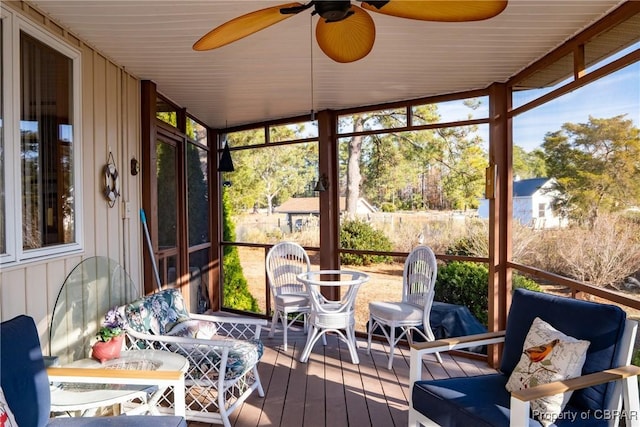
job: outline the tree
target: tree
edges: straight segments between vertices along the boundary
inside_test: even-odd
[[[468,126],[393,132],[395,128],[406,127],[406,114],[403,109],[395,110],[383,110],[372,113],[356,115],[341,119],[340,128],[352,128],[355,134],[363,131],[379,129],[387,131],[364,136],[356,134],[340,147],[340,160],[346,180],[343,184],[346,189],[347,209],[353,216],[358,197],[362,194],[372,203],[392,209],[441,208],[454,208],[463,209],[476,206],[482,194],[484,183],[484,172],[487,162],[487,157],[475,132],[476,126]],[[414,108],[412,115],[413,125],[426,125],[441,121],[436,105],[430,104]],[[478,106],[478,102],[470,102],[466,105],[472,109]]]
[[[527,179],[532,178],[547,177],[546,167],[544,157],[544,152],[540,149],[536,149],[530,152],[525,151],[522,147],[515,145],[513,147],[513,171],[514,179]]]
[[[257,206],[267,207],[267,211],[270,215],[276,205],[297,194],[303,194],[313,179],[317,177],[318,158],[317,143],[294,143],[262,147],[251,149],[234,151],[233,156],[236,170],[228,176],[239,185],[232,185],[228,190],[235,209],[248,209]],[[242,146],[251,145],[252,138],[258,139],[258,130],[253,130],[229,134],[229,140],[232,146]],[[271,141],[278,140],[293,140],[301,137],[300,130],[279,127],[272,129]]]
[[[640,130],[633,126],[632,120],[625,119],[625,114],[606,119],[598,119],[590,116],[587,123],[565,123],[559,131],[547,133],[543,145],[549,176],[557,178],[558,188],[564,196],[555,205],[565,209],[572,218],[587,222],[591,227],[601,212],[613,212],[640,204],[640,160]]]
[[[223,270],[224,274],[223,293],[223,306],[246,311],[259,312],[257,300],[252,296],[248,288],[248,284],[244,275],[237,247],[227,245],[223,247]],[[223,241],[235,241],[235,225],[232,219],[232,209],[227,191],[223,191],[222,204],[223,202]]]

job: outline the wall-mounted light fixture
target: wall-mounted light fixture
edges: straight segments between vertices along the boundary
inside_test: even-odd
[[[139,161],[134,157],[132,157],[130,161],[130,166],[131,174],[132,176],[136,176],[139,173],[140,169]]]
[[[319,177],[314,189],[314,191],[318,192],[322,192],[327,190],[329,186],[329,183],[327,175],[323,173]]]

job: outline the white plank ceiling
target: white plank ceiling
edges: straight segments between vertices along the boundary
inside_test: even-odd
[[[245,13],[283,3],[270,1],[171,0],[38,0],[33,3],[54,20],[139,78],[156,81],[160,92],[212,127],[219,128],[305,114],[311,110],[340,109],[487,87],[490,83],[504,81],[619,5],[621,0],[511,0],[503,14],[485,21],[464,23],[438,23],[409,20],[372,13],[376,28],[376,40],[372,53],[356,63],[339,64],[324,56],[312,36],[318,16],[311,16],[308,10],[239,41],[213,51],[197,52],[192,50],[193,43],[215,26]]]

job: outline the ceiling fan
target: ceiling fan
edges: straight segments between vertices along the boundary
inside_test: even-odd
[[[193,45],[193,49],[197,51],[209,50],[221,47],[257,32],[303,11],[313,7],[312,15],[320,15],[316,28],[316,39],[321,50],[330,58],[339,63],[353,62],[363,58],[371,51],[375,38],[375,28],[373,20],[367,11],[408,19],[445,22],[460,22],[484,20],[496,16],[506,8],[507,0],[468,0],[464,1],[450,0],[405,0],[361,1],[360,8],[348,0],[327,1],[323,0],[313,0],[305,4],[297,2],[279,5],[251,12],[233,19],[217,27],[206,34]]]

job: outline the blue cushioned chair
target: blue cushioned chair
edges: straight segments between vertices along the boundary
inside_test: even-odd
[[[531,415],[529,402],[542,397],[574,390],[556,426],[573,425],[587,426],[596,425],[617,425],[620,418],[625,419],[627,427],[640,425],[640,409],[637,378],[640,368],[630,365],[637,326],[635,321],[627,320],[625,312],[617,306],[601,304],[519,289],[514,292],[505,331],[458,338],[451,338],[428,343],[413,343],[411,351],[410,379],[412,383],[410,403],[409,426],[428,425],[461,426],[541,426]],[[581,377],[509,393],[504,387],[521,357],[525,338],[535,317],[539,317],[567,335],[591,342],[583,368]],[[422,359],[425,354],[500,342],[505,342],[499,373],[469,377],[434,380],[422,380]]]
[[[22,315],[0,324],[0,383],[9,407],[19,427],[72,427],[85,426],[100,427],[104,426],[117,427],[186,427],[186,422],[183,417],[173,416],[129,416],[73,418],[50,418],[50,384],[44,362],[37,330],[33,318]]]

